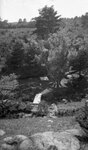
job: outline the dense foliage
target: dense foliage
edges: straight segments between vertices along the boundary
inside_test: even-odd
[[[17,92],[18,87],[19,89],[19,84],[17,80],[17,76],[15,74],[11,74],[8,76],[2,76],[0,82],[0,97],[2,100],[7,99],[13,99],[17,97],[17,94],[16,96]]]
[[[35,28],[33,30],[26,28],[22,28],[18,29],[18,27],[15,29],[11,27],[10,29],[2,27],[6,29],[0,29],[0,90],[1,94],[0,95],[1,99],[6,98],[11,99],[11,94],[15,94],[16,90],[11,87],[13,86],[16,88],[21,86],[19,80],[30,78],[37,78],[40,83],[39,77],[48,76],[47,86],[44,85],[46,83],[39,84],[38,89],[36,84],[32,87],[28,87],[28,93],[21,92],[24,97],[23,99],[29,99],[30,95],[34,96],[37,92],[41,92],[45,88],[53,88],[52,95],[55,95],[49,99],[54,99],[61,100],[64,98],[71,100],[80,100],[87,95],[88,87],[88,38],[87,21],[88,13],[81,17],[77,17],[70,19],[62,18],[61,20],[57,13],[52,6],[50,7],[46,6],[39,11],[39,17],[35,18],[36,24],[36,31]],[[18,22],[19,28],[22,23],[27,23],[25,19],[22,21],[20,18]],[[21,93],[18,99],[21,99]],[[4,22],[4,23],[8,25],[8,22]],[[4,21],[0,21],[1,24]],[[37,38],[41,36],[41,39]],[[12,76],[14,78],[12,81]],[[32,101],[33,99],[29,100]],[[36,32],[36,34],[33,33]],[[8,88],[7,86],[8,83]],[[42,87],[43,84],[43,88]]]

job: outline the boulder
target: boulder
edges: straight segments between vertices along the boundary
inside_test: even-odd
[[[48,150],[49,150],[53,147],[57,148],[55,149],[58,150],[79,150],[80,148],[80,144],[78,139],[70,134],[71,133],[65,132],[53,132],[49,131],[51,132],[37,133],[33,135],[32,134],[32,139],[34,143],[34,145],[35,145],[37,149]]]
[[[56,105],[56,104],[53,103],[48,109],[48,114],[50,117],[54,117],[58,115],[58,109]]]
[[[25,140],[29,138],[23,135],[16,135],[16,136],[4,138],[4,140],[3,140],[5,143],[10,145],[19,144]]]
[[[84,137],[88,137],[88,136],[85,131],[81,128],[77,129],[69,129],[64,132],[71,134],[72,136],[76,136],[81,138]]]
[[[21,150],[30,150],[28,148],[28,144],[30,144],[30,140],[28,139],[29,138],[23,135],[14,135],[16,136],[4,138],[3,141],[4,144],[1,145],[1,150],[19,150],[17,149]],[[24,143],[24,141],[25,141],[25,142]],[[25,148],[25,146],[26,146],[26,147]],[[22,148],[23,146],[23,149]]]
[[[88,144],[84,141],[81,140],[83,140],[83,136],[85,137],[86,135],[84,131],[80,128],[78,129],[69,129],[62,132],[47,131],[47,132],[36,133],[32,135],[29,138],[24,135],[16,135],[12,137],[8,137],[3,139],[4,144],[2,144],[1,149],[2,150],[81,150],[79,149],[87,150],[88,148]],[[50,123],[53,120],[49,120]],[[78,138],[79,136],[80,138]],[[77,139],[81,139],[79,140]],[[81,144],[80,142],[81,141]]]
[[[19,150],[32,150],[33,146],[33,144],[31,140],[29,139],[24,140],[21,144],[20,143]]]
[[[7,137],[2,140],[7,144],[13,143],[12,142],[13,138],[11,137]]]
[[[1,145],[1,150],[16,150],[15,146],[14,145],[10,145],[5,143]]]
[[[14,140],[19,140],[17,141],[21,142],[25,140],[29,138],[28,137],[24,135],[16,135],[15,137],[14,135]]]

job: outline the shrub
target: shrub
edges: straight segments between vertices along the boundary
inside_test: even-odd
[[[18,68],[19,70],[22,66],[24,55],[23,42],[21,40],[17,39],[14,40],[13,38],[10,44],[11,44],[11,54],[8,58],[6,63],[7,65],[7,72],[17,72],[18,70]]]
[[[0,70],[1,74],[6,67],[6,62],[8,57],[10,57],[11,53],[11,44],[10,46],[9,41],[7,41],[4,39],[0,39]]]
[[[44,100],[40,102],[38,106],[38,116],[46,116],[48,113],[48,105]]]
[[[83,108],[79,110],[76,116],[76,120],[80,125],[82,128],[88,129],[88,107],[83,107]]]
[[[8,75],[10,76],[2,76],[0,82],[0,96],[2,100],[8,98],[6,99],[11,99],[16,98],[17,94],[17,91],[19,84],[17,80],[17,76],[13,73],[13,74]]]

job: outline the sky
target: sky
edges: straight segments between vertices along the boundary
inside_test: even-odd
[[[72,17],[84,15],[87,11],[88,13],[88,0],[0,0],[0,16],[2,19],[3,20],[8,20],[10,22],[15,22],[19,20],[19,18],[25,19],[23,18],[26,18],[28,22],[29,21],[33,18],[38,16],[39,15],[38,10],[42,8],[46,5],[49,6],[53,5],[55,10],[57,11],[58,15],[61,15],[61,17],[72,18]]]

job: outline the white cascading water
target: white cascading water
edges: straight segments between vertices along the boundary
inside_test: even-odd
[[[42,93],[37,93],[39,94],[36,94],[34,99],[33,104],[38,104],[42,101],[41,100]]]
[[[33,104],[39,104],[41,101],[41,96],[49,93],[53,91],[52,90],[51,88],[47,89],[46,89],[42,91],[42,92],[35,95],[34,99]]]

